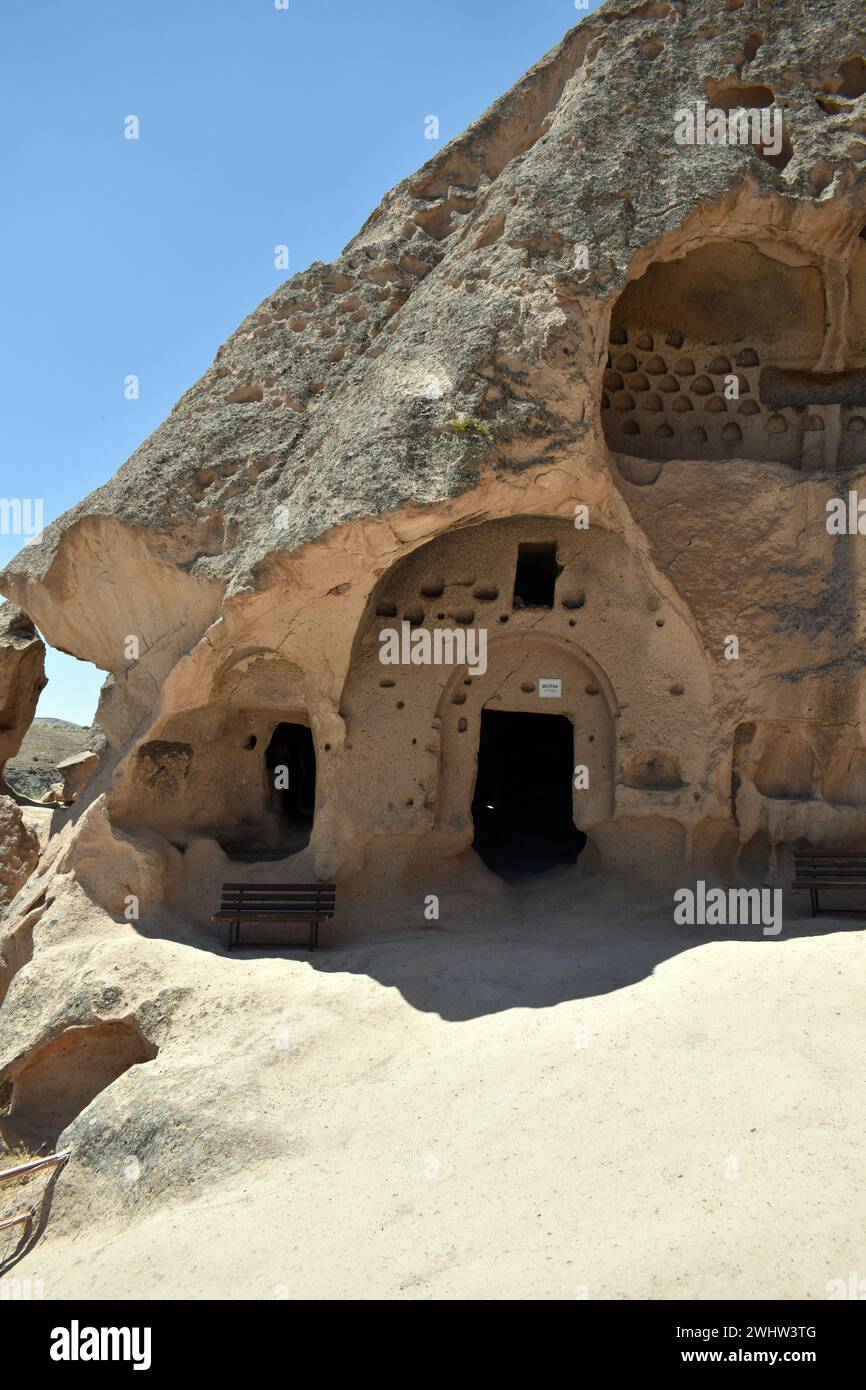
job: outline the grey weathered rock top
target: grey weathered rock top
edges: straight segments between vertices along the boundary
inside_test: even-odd
[[[106,513],[149,532],[151,543],[175,563],[236,590],[250,586],[254,567],[273,551],[291,549],[341,523],[412,504],[432,504],[473,486],[484,463],[505,472],[562,456],[581,428],[563,414],[548,379],[556,361],[561,379],[583,380],[599,363],[563,359],[575,320],[620,289],[636,252],[659,239],[696,210],[748,185],[783,209],[818,199],[846,204],[862,189],[866,135],[866,71],[861,57],[866,20],[861,0],[651,0],[635,5],[609,2],[577,27],[465,132],[387,195],[334,265],[315,263],[269,296],[219,349],[213,365],[110,481],[48,528],[43,544],[23,550],[5,574],[7,592],[46,575],[63,534],[87,517]],[[725,106],[774,104],[784,112],[786,150],[774,163],[750,146],[694,149],[674,143],[675,110],[701,102]],[[481,416],[492,434],[454,431],[449,421]],[[588,246],[590,271],[576,267],[576,246]]]

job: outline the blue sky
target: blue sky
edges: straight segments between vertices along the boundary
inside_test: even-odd
[[[42,497],[48,522],[110,477],[209,365],[220,343],[287,275],[274,269],[274,246],[289,245],[291,274],[337,256],[387,191],[473,120],[587,13],[566,0],[291,0],[288,12],[267,0],[41,0],[5,9],[0,64],[0,180],[4,195],[0,228],[0,303],[5,332],[0,343],[0,497]],[[48,652],[48,683],[37,713],[90,723],[104,673],[57,652]],[[20,538],[0,534],[0,565],[20,548]],[[440,142],[424,139],[425,118],[433,113],[440,120]],[[140,399],[126,400],[123,380],[131,373],[140,377]],[[124,118],[140,118],[140,140],[124,139]]]

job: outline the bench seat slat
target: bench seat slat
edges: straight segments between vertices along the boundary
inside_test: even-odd
[[[243,922],[252,922],[277,924],[281,922],[323,922],[329,920],[333,914],[325,914],[312,911],[298,914],[266,913],[243,913],[240,919]],[[216,923],[226,923],[238,920],[237,915],[230,913],[218,913],[211,920]]]
[[[829,849],[824,849],[797,847],[794,851],[795,855],[803,857],[840,856],[848,855],[855,856],[861,856],[866,854],[866,850],[850,849],[845,849],[837,847]]]
[[[819,878],[830,876],[840,875],[857,880],[866,879],[866,867],[856,869],[843,865],[828,865],[819,867],[805,866],[795,866],[795,873],[799,876]]]
[[[795,851],[795,859],[821,861],[825,860],[842,859],[861,860],[866,859],[866,851],[848,851],[835,850],[831,851]]]
[[[284,903],[293,904],[304,904],[312,902],[329,901],[334,901],[335,895],[331,894],[305,894],[281,895],[265,895],[253,894],[238,896],[232,895],[224,896],[222,901],[228,906],[237,907],[253,904],[280,905]]]
[[[821,871],[831,868],[843,868],[855,873],[866,871],[866,861],[859,862],[845,859],[823,861],[795,861],[795,869],[808,869],[814,871]]]
[[[855,869],[841,865],[829,865],[816,868],[809,866],[800,866],[795,869],[795,874],[807,877],[813,877],[817,878],[831,876],[843,876],[861,880],[866,874],[866,869]]]
[[[795,880],[792,885],[792,889],[807,889],[830,888],[846,890],[866,889],[866,879],[856,881],[837,879],[805,879],[803,880]]]
[[[836,865],[822,867],[821,869],[803,868],[794,869],[797,877],[812,878],[818,880],[830,877],[844,877],[856,881],[866,881],[866,870],[856,870],[847,868],[843,866]]]
[[[853,876],[862,875],[866,870],[866,865],[862,866],[851,865],[849,861],[816,865],[812,864],[800,865],[795,865],[795,872],[812,874],[841,873],[849,874]]]
[[[333,893],[323,893],[319,894],[308,891],[303,892],[278,894],[274,893],[262,893],[252,892],[248,894],[227,894],[222,896],[233,902],[238,902],[254,900],[268,901],[301,900],[309,900],[321,898],[335,897]]]
[[[253,893],[240,895],[236,894],[223,895],[224,900],[234,903],[239,903],[253,901],[274,902],[291,901],[306,901],[333,898],[333,894],[318,894],[307,892],[290,894],[265,894]]]
[[[303,902],[333,899],[335,895],[326,893],[320,894],[306,892],[295,894],[261,894],[255,893],[240,895],[224,895],[224,900],[234,904],[253,902],[277,903],[298,901]]]
[[[833,857],[825,859],[810,859],[795,860],[796,867],[810,867],[819,869],[836,865],[847,867],[854,871],[862,870],[866,865],[866,858],[840,857]]]
[[[850,865],[855,869],[859,866],[866,865],[866,855],[806,855],[800,856],[795,854],[794,863],[801,865]]]

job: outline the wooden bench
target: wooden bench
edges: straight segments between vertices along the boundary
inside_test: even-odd
[[[829,889],[840,890],[866,888],[866,853],[850,851],[829,851],[795,850],[795,872],[792,887],[795,891],[807,889],[810,893],[812,917],[820,915],[819,891]],[[866,908],[837,908],[835,912],[861,914]]]
[[[227,947],[229,951],[240,944],[240,928],[242,924],[255,922],[271,924],[303,921],[310,923],[309,949],[318,947],[318,928],[320,923],[334,917],[336,885],[319,883],[309,884],[258,884],[224,883],[220,909],[210,920],[215,924],[226,924],[228,929]],[[267,942],[247,942],[246,945],[259,949],[278,948],[279,943]]]

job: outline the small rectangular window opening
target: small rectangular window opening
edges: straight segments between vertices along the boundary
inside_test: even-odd
[[[562,570],[556,559],[557,542],[526,542],[519,543],[513,602],[514,608],[529,607],[540,607],[553,608],[556,582]]]

